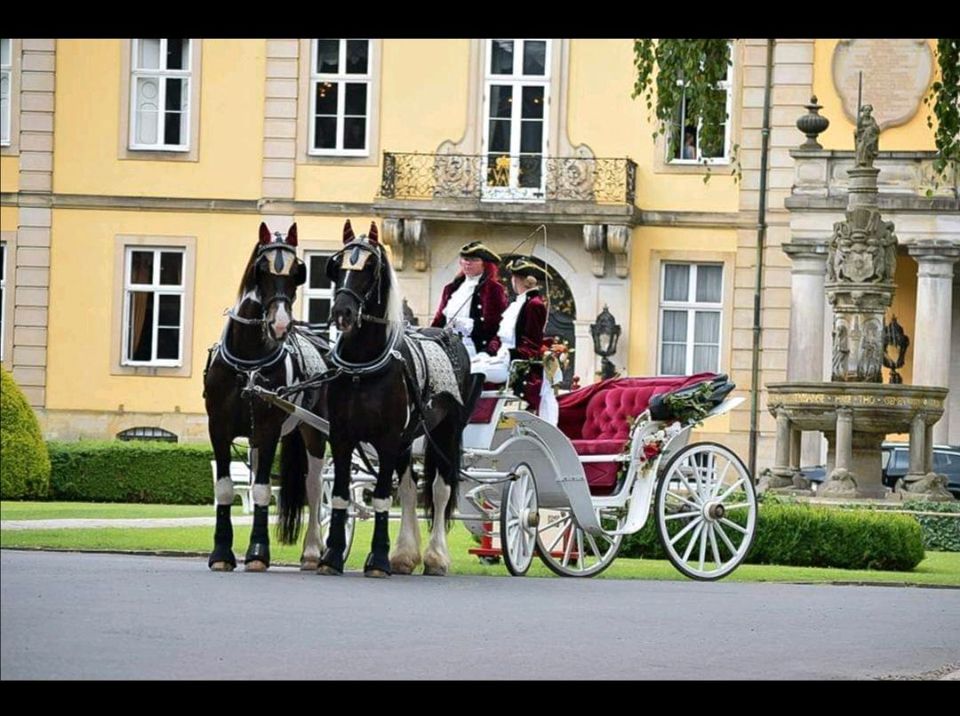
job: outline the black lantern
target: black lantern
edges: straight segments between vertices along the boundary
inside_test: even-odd
[[[595,353],[602,357],[601,370],[602,379],[613,378],[616,374],[615,366],[607,359],[616,352],[618,342],[622,328],[617,323],[605,304],[603,311],[597,317],[595,322],[590,327]]]

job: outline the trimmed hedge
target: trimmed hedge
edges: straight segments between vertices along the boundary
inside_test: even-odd
[[[51,465],[46,446],[42,438],[37,418],[23,394],[9,373],[0,367],[0,496],[4,499],[33,498],[45,498],[48,492],[51,470]]]
[[[57,500],[76,501],[161,503],[172,504],[213,504],[213,485],[210,462],[214,458],[211,446],[202,444],[182,444],[148,441],[82,441],[78,442],[52,442],[48,443],[52,466],[50,497]]]
[[[923,537],[920,525],[912,516],[867,510],[837,510],[814,506],[761,503],[758,517],[756,537],[746,563],[876,570],[908,571],[917,566],[924,557]],[[620,552],[621,556],[660,559],[667,558],[656,534],[655,515],[651,514],[644,528],[637,534],[626,538]]]
[[[927,549],[943,551],[960,552],[960,502],[944,502],[911,501],[903,503],[903,509],[914,510],[921,512],[932,512],[945,513],[947,516],[922,515],[918,514],[913,516],[920,524],[923,531],[924,545]]]

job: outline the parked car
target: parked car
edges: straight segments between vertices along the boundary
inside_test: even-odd
[[[909,469],[909,445],[905,443],[884,442],[881,447],[882,484],[892,489],[895,487],[896,481],[906,475]],[[946,475],[948,482],[948,489],[956,498],[960,500],[960,446],[935,445],[933,453],[933,472]],[[814,491],[826,478],[826,465],[800,467],[802,476],[811,481]]]

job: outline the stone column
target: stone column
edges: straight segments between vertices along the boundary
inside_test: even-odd
[[[852,461],[853,414],[851,410],[842,408],[837,410],[836,439],[836,469],[850,470]]]
[[[908,477],[915,479],[922,477],[925,472],[926,456],[926,434],[931,431],[926,431],[924,417],[922,413],[918,413],[911,422],[910,431],[910,443]]]
[[[827,252],[826,241],[794,240],[790,243],[782,245],[782,249],[792,261],[791,274],[791,298],[790,329],[787,360],[787,381],[819,382],[823,375],[825,295],[824,288]],[[820,462],[822,438],[821,432],[809,432],[803,435],[800,456],[800,466],[816,465]]]
[[[913,385],[949,387],[951,347],[953,280],[954,264],[960,256],[960,246],[954,242],[924,241],[909,245],[909,252],[919,264],[914,340]],[[944,415],[932,428],[932,440],[937,443],[946,443],[949,438],[949,411],[945,411]]]

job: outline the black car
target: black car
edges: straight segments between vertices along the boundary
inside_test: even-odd
[[[896,481],[906,475],[909,469],[909,445],[905,443],[883,443],[881,459],[883,484],[891,489],[895,487]],[[933,472],[946,475],[948,482],[948,489],[956,498],[960,499],[960,446],[935,445],[933,452]],[[801,467],[801,475],[813,483],[814,491],[826,478],[826,469],[824,465]]]

